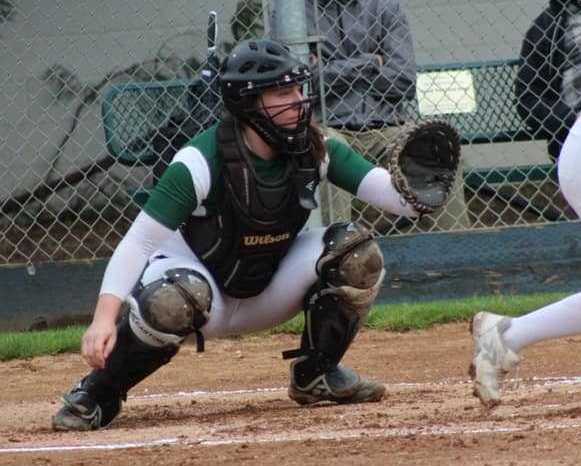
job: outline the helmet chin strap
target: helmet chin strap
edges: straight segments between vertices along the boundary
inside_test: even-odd
[[[288,128],[277,125],[274,121],[274,117],[290,109],[293,105],[282,107],[274,116],[269,113],[268,109],[273,107],[266,107],[262,106],[262,110],[254,108],[239,117],[257,132],[267,144],[273,148],[278,153],[284,156],[299,156],[310,152],[309,128],[311,115],[312,112],[310,107],[311,99],[305,99],[297,104],[302,107],[297,119],[295,128]]]
[[[317,165],[313,160],[309,126],[311,114],[310,108],[311,98],[299,103],[302,107],[297,120],[297,126],[292,129],[279,126],[274,123],[273,116],[267,111],[263,113],[257,110],[252,111],[245,122],[258,133],[260,137],[280,155],[288,158],[293,167],[292,180],[302,207],[309,210],[317,209],[318,205],[316,198],[316,189],[319,183],[319,174]],[[290,106],[280,109],[277,114],[282,113],[290,108]]]
[[[293,166],[292,180],[301,206],[308,210],[313,210],[318,207],[318,203],[316,199],[316,189],[319,183],[319,174],[317,165],[313,163],[312,149],[309,129],[311,114],[311,100],[308,99],[297,104],[300,105],[300,109],[295,128],[291,131],[293,135],[289,135],[289,131],[284,128],[279,129],[281,134],[286,134],[286,142],[281,149],[281,153],[290,159],[290,162]],[[279,114],[291,107],[291,105],[281,110]],[[273,119],[272,114],[269,121],[275,126]]]

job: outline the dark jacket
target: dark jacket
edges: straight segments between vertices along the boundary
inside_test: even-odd
[[[565,40],[565,33],[569,16],[567,6],[572,0],[551,0],[549,6],[533,21],[524,38],[520,55],[523,62],[518,72],[515,84],[518,112],[530,129],[537,135],[549,139],[548,152],[554,158],[558,157],[561,147],[576,117],[574,111],[563,101],[561,90],[563,72],[568,66],[568,56],[570,52]]]
[[[336,128],[359,129],[378,127],[388,124],[396,124],[401,118],[402,102],[415,96],[416,67],[412,36],[407,18],[398,0],[318,0],[319,8],[315,15],[314,0],[305,0],[308,32],[313,36],[318,34],[322,36],[321,55],[323,78],[325,87],[326,121],[328,126]],[[379,65],[378,54],[382,57],[383,65]],[[315,55],[316,49],[313,45],[310,52]],[[273,29],[273,37],[277,37],[277,31]],[[318,16],[318,31],[316,25],[316,16]],[[273,14],[280,14],[274,9]]]
[[[320,33],[324,38],[321,48],[326,95],[325,99],[328,125],[335,128],[360,129],[378,127],[388,124],[397,124],[402,117],[402,101],[415,97],[416,65],[411,32],[407,18],[398,0],[319,0],[319,23]],[[313,0],[307,0],[307,18],[312,11]],[[382,55],[383,65],[379,66],[377,55]],[[314,24],[312,19],[307,24]]]

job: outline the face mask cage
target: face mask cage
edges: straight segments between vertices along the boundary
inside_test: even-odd
[[[310,149],[309,130],[314,106],[318,100],[318,96],[313,91],[313,86],[310,73],[291,79],[284,78],[273,86],[273,84],[253,87],[254,93],[246,92],[242,94],[246,96],[243,100],[247,102],[237,114],[240,119],[255,129],[268,144],[276,150],[284,154],[292,156],[298,156],[306,154]],[[257,98],[250,98],[251,95],[257,95],[256,89],[264,90],[276,87],[287,87],[297,84],[302,86],[304,98],[291,104],[273,105],[266,107],[262,105],[260,94]],[[294,108],[299,108],[296,124],[291,126],[281,126],[274,123],[274,118]]]

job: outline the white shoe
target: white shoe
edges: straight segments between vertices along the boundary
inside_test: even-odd
[[[473,336],[474,348],[474,354],[469,373],[473,380],[474,394],[489,409],[500,404],[500,390],[503,378],[519,364],[520,358],[516,353],[507,347],[503,340],[502,335],[510,327],[512,319],[510,318],[486,312],[479,312],[472,318],[470,329]]]

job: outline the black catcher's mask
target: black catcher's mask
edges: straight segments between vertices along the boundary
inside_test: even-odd
[[[312,88],[312,75],[308,67],[291,54],[287,47],[277,42],[266,39],[253,39],[239,43],[224,61],[220,71],[220,85],[224,104],[227,110],[241,121],[254,129],[276,151],[287,155],[300,156],[306,155],[310,150],[309,127],[312,114],[313,97]],[[269,107],[267,115],[261,111],[260,96],[266,89],[302,85],[305,98],[292,105],[300,107],[297,125],[293,128],[279,126],[275,124],[272,117],[288,110],[291,105],[285,105]]]

